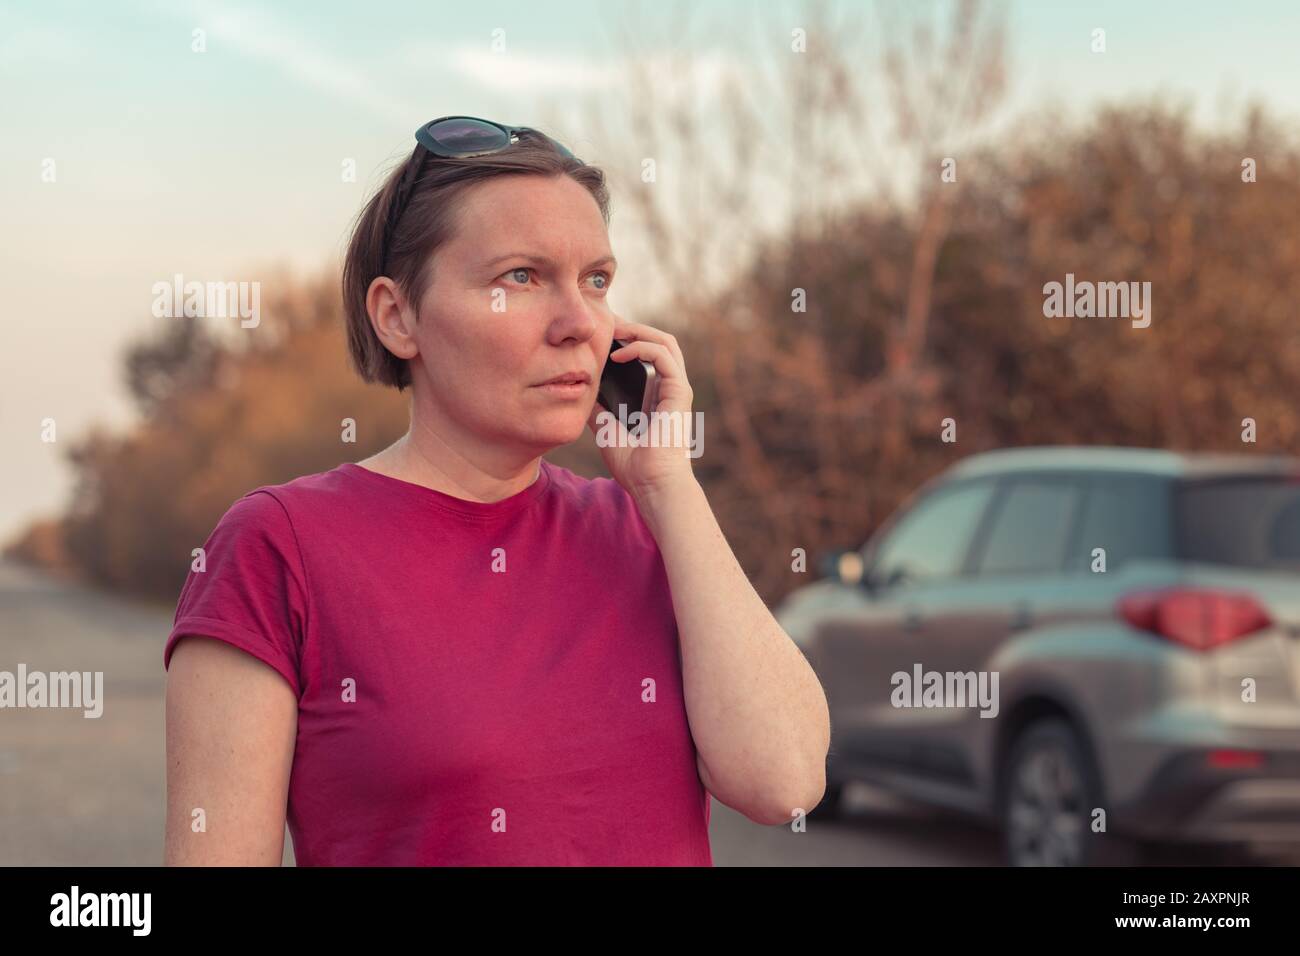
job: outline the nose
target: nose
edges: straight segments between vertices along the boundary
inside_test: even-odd
[[[556,292],[552,316],[548,329],[548,340],[551,344],[560,345],[567,341],[576,342],[585,342],[595,334],[600,324],[596,306],[577,287]]]

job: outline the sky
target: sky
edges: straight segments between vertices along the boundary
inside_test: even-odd
[[[179,273],[189,278],[240,280],[279,266],[306,276],[338,261],[352,220],[386,169],[409,152],[415,126],[438,115],[467,114],[546,128],[594,164],[626,156],[625,143],[598,143],[583,122],[593,109],[616,120],[631,94],[621,79],[630,55],[652,63],[660,91],[679,96],[675,57],[686,56],[700,68],[699,107],[708,116],[710,91],[727,76],[745,77],[759,59],[789,54],[791,28],[807,22],[803,4],[752,0],[704,0],[688,4],[624,0],[528,2],[192,2],[6,0],[0,7],[0,285],[5,301],[0,369],[0,541],[66,506],[72,485],[65,449],[91,426],[127,427],[134,413],[123,383],[121,357],[125,345],[157,326],[150,312],[153,284]],[[1011,61],[1007,115],[1047,104],[1083,115],[1099,102],[1156,95],[1186,102],[1205,126],[1228,122],[1251,100],[1261,100],[1283,117],[1300,115],[1299,5],[1281,2],[1012,2],[1006,3]],[[620,287],[611,299],[623,315],[649,303],[655,290],[621,254]],[[858,10],[870,18],[877,4],[827,2],[835,15]],[[1106,29],[1105,55],[1090,51],[1092,30]],[[636,248],[615,217],[610,240]],[[45,418],[56,420],[56,442],[40,441]],[[344,161],[355,160],[356,182],[342,180]],[[694,30],[681,30],[681,10],[690,8]],[[204,30],[205,52],[195,52],[194,30]],[[622,39],[633,23],[634,51]],[[53,159],[54,182],[42,180]]]

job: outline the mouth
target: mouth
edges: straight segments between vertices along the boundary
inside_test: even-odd
[[[554,386],[567,387],[585,387],[591,383],[591,377],[587,372],[575,371],[561,374],[543,382],[537,384],[533,387],[550,387]]]

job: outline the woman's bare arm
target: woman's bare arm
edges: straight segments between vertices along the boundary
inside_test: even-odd
[[[666,569],[679,632],[686,709],[702,784],[721,802],[763,825],[788,824],[802,811],[809,812],[823,799],[830,734],[828,706],[820,681],[802,652],[775,620],[745,574],[719,526],[703,489],[691,475],[674,486],[640,496],[638,506],[659,545]]]
[[[167,806],[164,857],[165,865],[281,865],[288,787],[297,733],[297,696],[281,674],[255,657],[219,640],[185,636],[174,647],[168,669],[166,703]],[[196,810],[201,810],[205,829],[196,832]]]

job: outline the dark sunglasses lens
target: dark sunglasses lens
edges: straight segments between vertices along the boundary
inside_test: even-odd
[[[458,118],[438,122],[428,127],[427,132],[439,145],[449,151],[464,153],[502,148],[509,142],[507,134],[499,128],[477,120]]]

